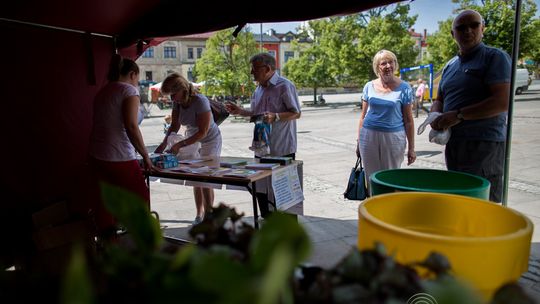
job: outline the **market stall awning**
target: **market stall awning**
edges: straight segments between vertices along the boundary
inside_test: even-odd
[[[82,0],[76,1],[52,0],[28,0],[26,1],[7,1],[0,12],[0,20],[7,22],[19,22],[27,25],[31,24],[55,27],[116,37],[119,47],[131,46],[140,41],[148,42],[153,38],[202,33],[250,23],[270,22],[301,21],[335,15],[349,14],[400,1],[392,0],[336,0],[331,2],[323,1],[299,0],[269,3],[244,0],[230,1],[196,1],[156,0]]]

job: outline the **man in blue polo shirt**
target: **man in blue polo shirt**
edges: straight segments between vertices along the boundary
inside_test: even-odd
[[[460,171],[484,177],[491,182],[490,201],[501,202],[502,198],[503,183],[502,178],[503,174],[506,132],[506,122],[510,88],[510,77],[511,61],[509,55],[502,50],[486,46],[482,42],[483,34],[485,27],[483,18],[479,13],[473,10],[464,10],[453,21],[451,33],[459,48],[459,54],[448,62],[444,68],[439,86],[438,96],[431,108],[431,112],[440,112],[444,114],[430,124],[434,130],[440,130],[451,128],[451,137],[446,146],[445,153],[446,163],[448,170]]]

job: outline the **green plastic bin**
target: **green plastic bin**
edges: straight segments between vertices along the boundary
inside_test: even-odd
[[[484,178],[474,175],[462,172],[428,169],[391,169],[376,172],[371,175],[370,183],[371,193],[373,196],[387,193],[407,191],[444,193],[455,194],[489,200],[490,182]]]

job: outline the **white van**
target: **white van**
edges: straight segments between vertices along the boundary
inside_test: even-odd
[[[518,95],[522,94],[524,90],[525,91],[528,90],[528,87],[530,83],[528,70],[523,68],[519,68],[521,69],[516,69],[515,80],[515,84],[514,86],[515,90],[515,94]]]

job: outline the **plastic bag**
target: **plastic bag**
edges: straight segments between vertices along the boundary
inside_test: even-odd
[[[189,145],[183,147],[179,149],[178,153],[176,155],[179,160],[186,159],[195,159],[200,158],[199,150],[201,146],[200,142],[196,142],[196,143]],[[165,151],[170,150],[173,145],[187,138],[183,135],[172,132],[167,138],[167,145]]]
[[[431,129],[430,133],[429,134],[429,141],[435,143],[442,145],[446,145],[450,138],[451,134],[451,130],[450,129],[442,130],[444,131],[439,131]],[[419,135],[423,133],[427,125],[431,123],[438,117],[443,114],[439,112],[429,112],[428,116],[424,122],[418,127],[417,134]]]
[[[271,130],[271,124],[266,123],[262,121],[258,121],[255,123],[254,130],[252,144],[249,148],[250,150],[254,151],[255,156],[262,157],[270,154],[270,140],[269,138]]]

